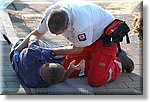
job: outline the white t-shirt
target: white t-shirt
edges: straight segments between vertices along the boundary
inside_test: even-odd
[[[114,19],[115,21],[115,17],[105,10],[97,5],[90,2],[84,1],[77,2],[75,1],[68,1],[66,2],[62,1],[56,3],[46,10],[45,14],[42,21],[40,23],[37,29],[39,33],[45,33],[49,30],[48,29],[46,24],[48,16],[52,11],[53,10],[59,8],[63,9],[68,15],[69,17],[70,26],[68,28],[62,35],[67,39],[75,45],[73,46],[79,47],[83,47],[91,45],[94,42],[100,37],[103,32],[106,26],[107,27]]]

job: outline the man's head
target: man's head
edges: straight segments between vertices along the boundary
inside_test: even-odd
[[[46,63],[48,64],[43,64],[39,71],[40,75],[42,78],[42,80],[50,84],[56,83],[60,81],[64,75],[65,72],[63,66],[57,63]]]
[[[61,9],[56,9],[52,11],[48,18],[48,20],[47,24],[50,32],[57,35],[60,34],[64,33],[67,28],[68,28],[68,24],[69,18],[66,12]]]
[[[43,51],[43,49],[42,48],[38,48],[34,47],[36,48],[27,48],[23,49],[21,53],[20,54],[20,60],[22,64],[21,64],[23,68],[27,70],[31,70],[31,71],[34,69],[35,69],[34,72],[32,72],[30,72],[34,74],[32,75],[36,74],[40,74],[39,75],[42,79],[44,81],[50,84],[58,82],[63,76],[64,74],[64,70],[63,66],[57,63],[48,63],[46,59],[44,58],[43,53],[44,53],[48,53],[47,52],[45,52],[49,50],[44,50],[44,52]],[[36,69],[37,71],[37,72],[35,71]]]

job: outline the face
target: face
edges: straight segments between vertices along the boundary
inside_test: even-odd
[[[58,35],[63,34],[67,29],[65,29],[63,30],[59,31],[55,34]]]
[[[59,35],[64,33],[68,28],[70,24],[69,21],[66,26],[65,28],[64,26],[64,29],[57,32],[56,35]]]
[[[41,70],[42,67],[44,67],[44,68],[50,68],[50,64],[49,63],[43,64],[42,67],[40,68],[39,73],[43,80],[47,82],[48,81],[49,83],[52,83],[52,76],[51,75],[47,76],[45,75],[43,70]],[[46,78],[46,79],[43,79],[43,78]],[[48,80],[46,81],[46,80]],[[46,77],[47,77],[47,78]]]
[[[53,67],[57,67],[57,65],[53,63],[46,63],[41,66],[42,67],[50,68]]]
[[[40,76],[44,75],[43,74],[41,70],[41,68],[45,67],[43,68],[47,67],[48,69],[50,64],[48,63],[45,64],[43,64],[40,69],[39,72]]]
[[[46,63],[42,65],[41,68],[48,68],[57,67],[57,64],[53,63]],[[42,75],[42,71],[40,70],[39,69],[39,74]]]

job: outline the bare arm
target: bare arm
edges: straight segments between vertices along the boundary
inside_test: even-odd
[[[75,64],[75,60],[74,60],[70,63],[68,68],[65,73],[65,74],[62,79],[61,81],[65,81],[71,74],[73,72],[76,70],[80,70],[80,69],[85,67],[85,60],[84,59],[80,61],[78,65],[73,65]]]
[[[43,34],[38,32],[39,31],[35,30],[33,31],[28,35],[26,36],[24,40],[23,40],[21,44],[19,44],[16,48],[16,50],[20,50],[20,51],[26,47],[27,47],[29,40],[29,39],[31,35],[35,35],[36,37],[36,39],[40,39],[41,38]]]
[[[51,49],[57,54],[55,55],[63,55],[74,54],[78,54],[82,52],[83,48],[73,46],[71,47],[67,48],[69,47],[64,48],[60,48],[59,49],[57,48],[55,49]],[[31,35],[35,35],[36,36],[36,40],[37,38],[38,40],[42,37],[43,33],[39,33],[39,32],[35,30],[33,31],[28,35],[27,35],[21,44],[16,47],[16,49],[21,51],[23,49],[26,47],[27,47],[29,40],[29,39]]]
[[[71,47],[66,47],[60,48],[52,49],[56,54],[57,55],[64,55],[77,54],[81,53],[83,50],[83,48],[81,47],[77,47],[73,46]]]

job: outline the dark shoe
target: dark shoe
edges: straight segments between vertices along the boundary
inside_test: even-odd
[[[122,71],[126,71],[127,73],[131,73],[134,69],[134,62],[132,61],[133,60],[128,57],[126,52],[122,50],[120,53],[117,53],[117,57],[122,61]]]
[[[14,49],[25,39],[20,38],[11,48],[11,49],[9,53],[9,58],[12,63],[12,58],[14,54]]]

